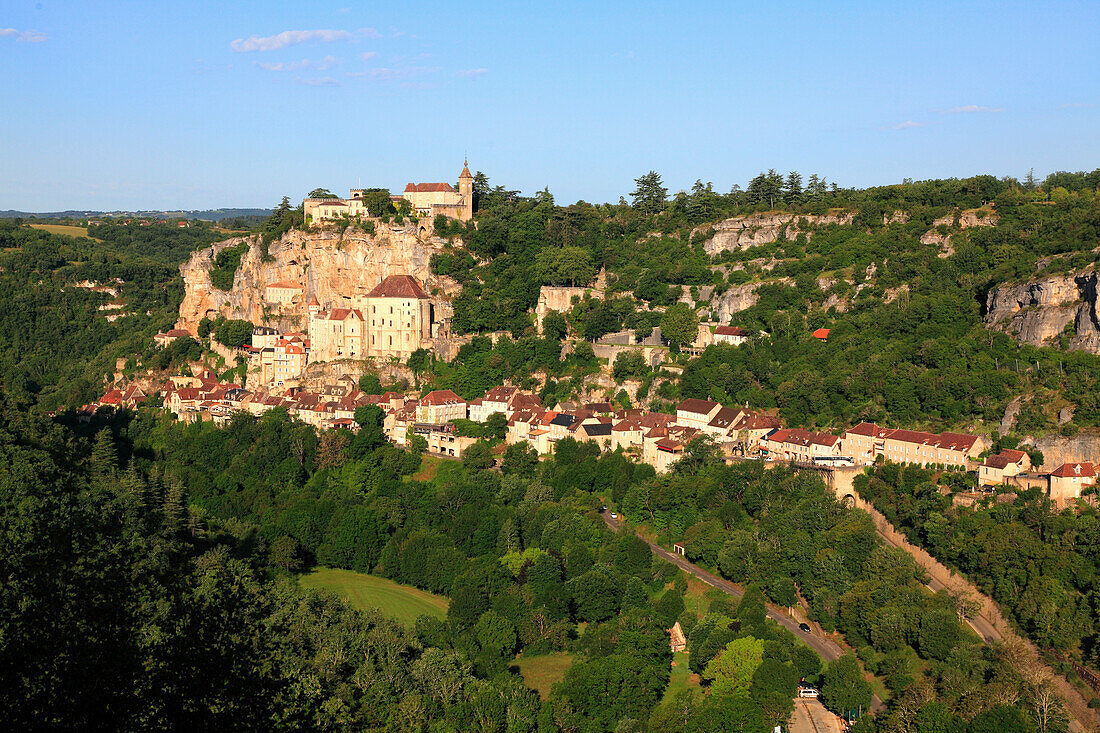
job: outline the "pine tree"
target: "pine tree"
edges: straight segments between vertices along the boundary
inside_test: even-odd
[[[103,428],[96,435],[90,459],[90,466],[93,475],[99,477],[110,476],[117,472],[117,454],[114,439],[109,428]]]
[[[656,213],[662,210],[666,204],[667,196],[667,188],[663,186],[662,177],[656,172],[652,170],[636,179],[635,178],[636,189],[632,194],[634,207],[648,214]]]
[[[1024,179],[1023,186],[1026,191],[1035,191],[1038,187],[1038,182],[1034,174],[1034,169],[1030,168]]]
[[[796,204],[801,202],[803,197],[802,178],[800,174],[796,171],[790,171],[786,179],[785,186],[784,195],[786,203],[791,204]]]

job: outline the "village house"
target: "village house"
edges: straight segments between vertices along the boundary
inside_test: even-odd
[[[794,428],[772,430],[761,439],[761,450],[770,460],[787,460],[810,463],[816,458],[842,455],[842,440],[837,436],[822,432],[810,431]]]
[[[740,327],[723,325],[719,325],[714,329],[713,336],[713,340],[715,344],[725,344],[739,346],[747,340],[749,333]]]
[[[305,289],[301,284],[289,281],[280,281],[282,282],[271,283],[266,285],[264,291],[264,298],[266,302],[274,304],[289,305],[304,295]]]
[[[1029,470],[1033,466],[1027,453],[1017,450],[1004,449],[998,454],[989,456],[978,466],[978,486],[998,486],[1006,483],[1007,479],[1018,475]]]
[[[934,465],[969,467],[986,447],[985,441],[977,436],[946,432],[938,434],[900,429],[883,428],[872,423],[863,422],[846,431],[844,438],[844,454],[851,457],[857,464],[871,464],[881,455],[886,460],[898,463],[909,463],[923,466]]]
[[[1063,464],[1050,473],[1050,481],[1049,490],[1051,500],[1059,507],[1065,506],[1074,500],[1081,498],[1083,491],[1095,485],[1096,481],[1096,471],[1094,465],[1089,462]]]
[[[172,329],[164,333],[158,332],[154,337],[154,342],[159,346],[163,348],[168,346],[176,340],[185,337],[191,338],[190,333],[184,330],[178,329]]]
[[[466,401],[451,390],[436,390],[425,395],[416,403],[415,412],[415,418],[417,422],[437,425],[466,418]]]
[[[723,407],[719,403],[695,398],[684,399],[677,407],[676,424],[703,430]]]

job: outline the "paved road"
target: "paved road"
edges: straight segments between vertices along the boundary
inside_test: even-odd
[[[828,662],[846,655],[847,651],[831,640],[811,632],[804,632],[799,629],[799,622],[769,604],[767,608],[767,616],[788,629],[809,646],[820,656]],[[695,576],[709,585],[737,598],[741,598],[745,594],[742,588],[705,570],[682,557],[668,551],[659,545],[636,533],[648,544],[653,553],[675,564],[686,572]],[[607,524],[613,531],[618,531],[622,525],[621,519],[612,519],[609,513],[605,512],[601,515]],[[882,702],[877,696],[873,696],[871,710],[876,713],[882,706]]]
[[[840,718],[826,709],[817,698],[800,698],[795,700],[795,705],[789,725],[790,733],[844,733]]]

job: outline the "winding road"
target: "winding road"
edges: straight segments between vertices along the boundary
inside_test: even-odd
[[[767,603],[767,616],[792,632],[826,661],[832,661],[841,657],[849,652],[829,639],[811,632],[807,633],[799,629],[799,622],[772,605]],[[745,594],[742,588],[709,572],[678,555],[674,554],[635,531],[635,534],[646,542],[653,553],[670,562],[709,585],[739,599]],[[604,521],[614,531],[618,531],[622,526],[621,519],[612,519],[608,512],[601,512]],[[878,696],[872,696],[871,712],[876,712],[884,705]]]

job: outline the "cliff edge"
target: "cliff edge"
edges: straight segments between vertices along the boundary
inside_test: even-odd
[[[1100,322],[1097,315],[1097,271],[1087,269],[1080,272],[1072,272],[1044,278],[1018,285],[1000,285],[987,294],[985,322],[987,326],[1014,335],[1023,343],[1034,345],[1050,345],[1064,333],[1068,338],[1066,348],[1100,355]]]
[[[197,251],[179,268],[186,287],[176,327],[196,334],[199,321],[204,317],[248,320],[284,330],[302,330],[306,327],[307,304],[315,297],[322,308],[351,307],[353,298],[364,294],[389,275],[408,274],[417,279],[429,291],[451,295],[458,289],[452,280],[432,277],[429,264],[432,254],[443,249],[447,241],[433,235],[430,226],[379,224],[373,234],[356,227],[315,229],[307,231],[292,230],[268,246],[266,258],[260,235],[226,240]],[[230,291],[223,291],[213,286],[211,276],[216,256],[224,250],[244,243],[249,247],[241,257]],[[296,283],[302,287],[301,294],[283,302],[265,299],[265,287],[276,283]],[[432,301],[449,313],[450,306],[443,297],[435,296]]]

